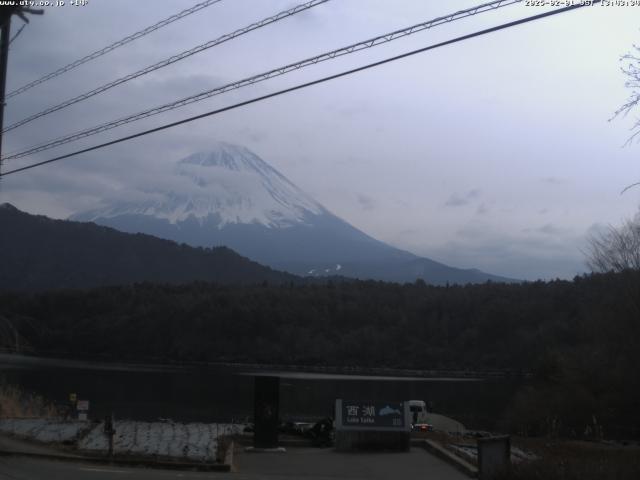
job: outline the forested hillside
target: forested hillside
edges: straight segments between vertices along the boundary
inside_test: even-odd
[[[519,285],[491,284],[471,286],[433,287],[420,282],[402,285],[377,282],[330,283],[326,285],[294,285],[233,287],[204,283],[176,286],[145,284],[80,291],[63,291],[34,294],[0,293],[0,314],[18,330],[23,343],[35,353],[124,360],[246,362],[457,369],[496,369],[533,372],[535,388],[519,397],[515,420],[521,428],[540,429],[542,419],[535,417],[529,427],[520,425],[530,412],[545,419],[556,410],[559,417],[609,418],[611,422],[639,425],[640,381],[635,365],[640,337],[640,272],[577,277],[574,281],[537,282]],[[15,337],[8,335],[5,345],[9,345]],[[536,409],[526,408],[530,402],[536,402]]]
[[[2,267],[0,271],[0,290],[42,290],[54,288],[84,288],[149,281],[179,284],[200,280],[231,284],[249,284],[267,281],[278,283],[296,281],[297,277],[268,268],[241,256],[227,248],[195,248],[143,234],[128,234],[94,224],[56,220],[23,212],[8,204],[2,204],[0,208],[0,249],[3,253]]]

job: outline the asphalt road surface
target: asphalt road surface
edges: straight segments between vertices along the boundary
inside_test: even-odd
[[[159,470],[143,468],[133,468],[84,463],[77,463],[68,461],[48,460],[43,460],[24,457],[0,457],[0,480],[56,480],[60,479],[77,480],[104,480],[117,479],[122,480],[133,479],[150,480],[155,479],[162,480],[185,479],[183,480],[212,478],[212,474],[208,472],[193,472],[170,470]],[[231,474],[217,474],[219,479],[236,478]]]
[[[468,478],[448,464],[421,449],[413,449],[408,453],[337,453],[328,449],[294,448],[285,453],[238,453],[234,462],[236,471],[231,473],[213,472],[199,472],[122,467],[69,461],[44,460],[18,456],[0,456],[0,479],[15,480],[109,480],[113,479],[124,480],[132,479],[149,480],[193,479],[276,480],[306,479],[313,480],[366,480],[399,479],[408,480],[430,478],[442,480],[463,480]]]

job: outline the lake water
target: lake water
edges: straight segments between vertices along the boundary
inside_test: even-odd
[[[78,398],[90,400],[90,416],[98,419],[111,412],[119,419],[154,420],[167,417],[176,421],[223,422],[242,419],[252,414],[254,375],[276,374],[281,377],[280,389],[281,417],[285,419],[312,419],[332,414],[334,399],[339,398],[383,400],[421,399],[431,403],[435,412],[451,416],[463,422],[468,428],[492,429],[522,383],[511,379],[467,379],[325,374],[298,372],[271,372],[238,367],[182,367],[143,365],[119,365],[100,363],[49,359],[0,354],[0,382],[22,386],[27,391],[41,395],[58,404],[67,404],[70,393],[77,393]]]

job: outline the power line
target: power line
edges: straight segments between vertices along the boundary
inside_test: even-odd
[[[134,79],[170,65],[196,54],[226,42],[255,30],[279,21],[329,1],[330,0],[312,0],[287,10],[286,10],[225,35],[175,55],[167,59],[115,80],[37,113],[6,127],[2,133],[12,130],[39,118],[85,100]]]
[[[18,30],[11,38],[9,42],[9,46],[13,43],[15,39],[19,36],[25,27],[26,27],[27,23],[24,23]]]
[[[10,31],[12,16],[16,15],[22,19],[26,24],[30,22],[26,14],[43,15],[45,10],[30,8],[17,2],[5,2],[12,4],[0,8],[0,27],[1,31],[0,46],[0,174],[2,170],[2,142],[3,138],[2,133],[4,122],[4,109],[6,102],[6,84],[9,46],[24,29],[24,25],[19,30],[11,39],[10,35]]]
[[[359,67],[328,76],[281,90],[231,105],[154,128],[80,150],[5,172],[0,177],[16,173],[61,160],[144,136],[207,117],[215,115],[261,101],[356,73],[386,64],[421,53],[448,45],[509,28],[526,23],[591,5],[599,4],[601,0],[594,0],[589,4],[577,4],[546,12],[517,20],[458,37],[432,45],[391,57]]]
[[[233,90],[247,86],[319,63],[395,40],[436,26],[488,11],[522,2],[522,0],[497,0],[460,11],[375,37],[290,64],[212,89],[178,100],[109,122],[45,142],[5,156],[4,160],[20,158],[43,151],[115,128],[120,126],[187,105]]]
[[[144,36],[185,17],[221,1],[222,0],[206,0],[156,23],[142,30],[132,34],[103,48],[87,55],[23,86],[14,90],[6,95],[7,99],[20,94],[40,84],[65,73],[79,66]]]

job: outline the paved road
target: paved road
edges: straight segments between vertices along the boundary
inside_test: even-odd
[[[116,479],[123,480],[133,479],[150,480],[156,479],[163,480],[183,479],[183,480],[212,478],[212,473],[206,472],[192,472],[165,470],[156,470],[144,468],[133,468],[85,463],[77,463],[69,461],[43,460],[24,457],[0,457],[0,479],[15,480],[108,480]],[[226,479],[236,478],[227,473],[214,478]]]
[[[293,448],[284,453],[259,453],[251,454],[243,453],[237,456],[234,462],[239,473],[256,476],[249,478],[282,479],[302,478],[315,480],[338,479],[361,480],[371,479],[376,480],[415,480],[429,478],[441,480],[468,480],[466,476],[447,463],[420,448],[413,448],[407,453],[398,452],[360,453],[339,453],[329,449],[305,448]]]
[[[151,480],[191,479],[248,480],[291,480],[296,479],[321,480],[360,480],[371,479],[375,480],[398,479],[408,480],[430,478],[442,480],[463,480],[468,478],[446,463],[421,449],[413,449],[408,453],[337,453],[327,449],[293,448],[284,453],[239,453],[235,460],[236,472],[232,473],[159,470],[144,468],[133,468],[61,461],[42,460],[24,457],[0,457],[0,479],[15,480],[109,480],[113,479],[124,480],[130,479]]]

